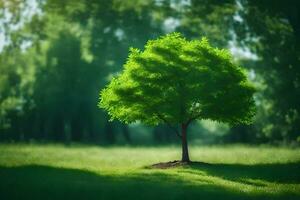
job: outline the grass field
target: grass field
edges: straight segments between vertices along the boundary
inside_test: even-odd
[[[203,164],[167,169],[150,169],[146,167],[152,164],[174,160],[180,158],[180,147],[176,146],[158,147],[105,147],[74,145],[67,147],[63,145],[51,145],[1,144],[0,149],[0,199],[83,199],[134,199],[141,200],[152,199],[156,200],[161,199],[285,199],[300,199],[300,149],[279,148],[271,147],[225,146],[208,146],[202,147],[190,146],[191,160],[204,162]]]

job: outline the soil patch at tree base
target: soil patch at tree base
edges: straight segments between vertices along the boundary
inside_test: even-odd
[[[178,160],[173,160],[175,161],[163,162],[154,164],[147,167],[147,168],[154,169],[165,169],[178,167],[185,166],[193,166],[198,165],[196,166],[203,165],[209,165],[208,163],[200,162],[185,162]]]

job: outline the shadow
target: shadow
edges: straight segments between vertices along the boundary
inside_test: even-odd
[[[204,182],[196,185],[175,176],[169,175],[158,170],[149,172],[129,174],[114,176],[98,174],[87,171],[81,170],[58,168],[43,166],[29,165],[31,166],[10,167],[0,167],[0,199],[7,199],[11,200],[18,199],[70,199],[74,200],[79,199],[128,199],[132,200],[137,199],[149,200],[166,199],[228,199],[232,200],[237,199],[263,199],[270,198],[270,196],[252,195],[236,190],[231,190],[209,183]],[[271,196],[272,199],[297,199],[291,194],[286,194],[282,196]],[[203,168],[203,166],[192,166],[195,168]]]
[[[295,184],[300,183],[300,162],[290,163],[265,164],[255,164],[251,165],[235,164],[213,164],[197,162],[193,162],[188,166],[186,167],[184,171],[190,173],[196,174],[205,172],[209,175],[217,176],[221,178],[237,182],[253,185],[259,186],[263,186],[263,183],[258,183],[248,180],[253,179],[270,182],[279,183]]]

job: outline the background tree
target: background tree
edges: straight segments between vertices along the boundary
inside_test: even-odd
[[[257,0],[249,1],[240,1],[240,8],[238,12],[239,20],[235,21],[234,26],[234,30],[237,36],[237,42],[240,46],[250,48],[259,58],[246,66],[253,69],[256,75],[256,82],[260,82],[262,87],[257,99],[260,107],[254,130],[263,141],[280,141],[284,140],[289,142],[297,139],[300,135],[300,105],[299,101],[300,95],[300,62],[299,58],[300,52],[300,2],[293,0],[282,1],[278,0],[266,0],[262,1]]]
[[[223,49],[212,48],[206,39],[188,41],[178,33],[172,33],[158,39],[148,41],[143,52],[132,48],[129,56],[122,73],[112,80],[110,84],[101,93],[100,107],[107,110],[112,119],[118,119],[126,123],[130,123],[140,121],[151,125],[155,125],[165,123],[170,126],[181,125],[181,133],[177,133],[182,140],[182,162],[190,162],[187,143],[187,129],[190,123],[197,119],[209,119],[232,124],[250,123],[254,113],[254,102],[253,97],[254,89],[248,81],[242,69],[232,62],[232,58],[229,52]]]

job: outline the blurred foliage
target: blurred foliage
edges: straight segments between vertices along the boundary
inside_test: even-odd
[[[259,91],[256,95],[258,113],[254,124],[250,126],[238,126],[229,130],[224,140],[250,142],[293,141],[300,137],[300,107],[299,98],[300,94],[299,41],[299,2],[295,0],[282,1],[278,0],[145,0],[67,0],[63,1],[57,0],[0,0],[0,133],[0,140],[28,140],[32,139],[68,141],[72,140],[111,143],[118,142],[120,137],[129,143],[134,132],[143,132],[144,128],[135,125],[129,127],[117,122],[111,123],[107,122],[108,116],[97,109],[98,93],[111,78],[120,71],[126,60],[129,47],[142,49],[148,40],[169,32],[178,31],[190,39],[206,36],[213,45],[222,48],[242,48],[244,52],[251,51],[256,59],[234,55],[240,65],[246,66],[252,75],[251,79],[258,87]],[[205,132],[202,125],[196,124],[192,136],[199,137],[199,132]],[[168,134],[166,127],[160,129],[161,134]],[[201,136],[209,137],[206,133]]]
[[[243,21],[236,21],[235,28],[238,43],[249,48],[258,55],[259,59],[251,66],[259,76],[256,78],[261,80],[263,86],[258,97],[259,106],[261,107],[259,116],[256,125],[261,133],[260,137],[264,140],[295,140],[300,133],[300,67],[300,41],[300,17],[299,13],[300,9],[300,2],[292,0],[284,1],[277,0],[273,1],[268,0],[262,1],[255,1],[241,1],[241,7],[238,13]]]

